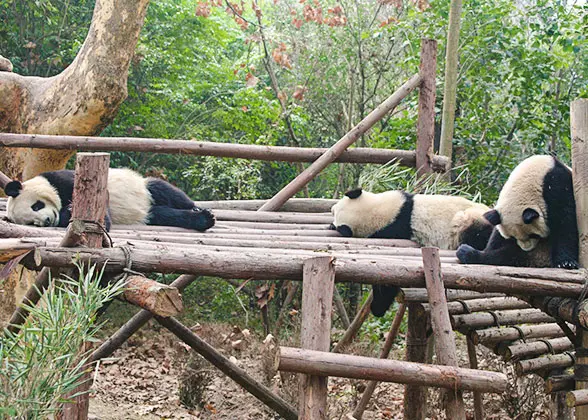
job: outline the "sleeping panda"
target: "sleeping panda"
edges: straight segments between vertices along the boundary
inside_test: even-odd
[[[464,244],[458,250],[457,255],[461,263],[543,267],[552,267],[572,269],[578,268],[578,231],[571,169],[554,157],[546,155],[536,155],[526,159],[518,165],[510,175],[500,193],[495,208],[485,215],[488,221],[497,227],[486,249],[480,252]]]
[[[467,243],[477,249],[484,249],[494,227],[483,216],[489,209],[486,205],[473,202],[461,197],[437,195],[412,194],[397,190],[376,194],[364,191],[360,188],[347,192],[343,198],[333,206],[331,210],[334,216],[332,227],[344,236],[402,239],[413,240],[422,246],[434,246],[444,249],[456,249],[459,244]],[[397,286],[373,285],[374,296],[371,306],[372,313],[376,316],[383,316],[392,303],[399,290]]]
[[[108,179],[109,209],[105,222],[108,230],[110,223],[119,224],[143,224],[181,227],[203,231],[213,226],[216,220],[209,210],[196,207],[194,203],[184,192],[165,181],[155,178],[144,178],[130,169],[109,169]],[[71,206],[74,183],[74,171],[68,170],[46,172],[24,182],[12,181],[5,186],[4,191],[8,197],[7,206],[7,219],[14,223],[39,226],[67,227],[71,218]]]

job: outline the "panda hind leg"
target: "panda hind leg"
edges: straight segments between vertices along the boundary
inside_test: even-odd
[[[196,208],[190,209],[178,209],[166,206],[152,206],[147,217],[147,224],[151,225],[170,226],[204,231],[215,225],[215,217],[209,210]]]
[[[147,188],[151,196],[153,206],[165,206],[176,209],[183,209],[187,210],[197,208],[194,203],[188,195],[178,188],[161,179],[155,178],[150,178],[147,184]]]
[[[400,288],[396,286],[380,285],[372,285],[373,293],[373,299],[370,308],[373,315],[377,317],[382,317],[394,302],[396,296],[399,292]]]

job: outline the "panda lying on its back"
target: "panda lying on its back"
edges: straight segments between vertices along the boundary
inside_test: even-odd
[[[160,179],[154,178],[144,178],[130,169],[109,169],[108,179],[109,211],[105,222],[108,228],[111,222],[115,224],[136,224],[140,223],[188,228],[203,231],[213,226],[216,220],[209,210],[196,207],[194,203],[183,191]],[[27,225],[67,227],[71,217],[71,205],[74,182],[74,171],[62,170],[43,173],[25,182],[13,181],[7,184],[4,190],[8,197],[7,206],[7,218],[14,223]]]
[[[461,197],[434,195],[411,194],[401,191],[389,191],[377,194],[357,189],[346,193],[344,197],[331,208],[335,219],[331,227],[345,236],[402,239],[411,239],[423,246],[434,246],[444,249],[455,249],[461,244],[466,243],[477,249],[484,249],[494,227],[482,215],[489,210],[485,205],[473,202]],[[371,307],[372,313],[377,316],[383,316],[392,303],[399,289],[395,286],[382,286],[374,285],[374,297]]]
[[[462,263],[519,266],[546,267],[547,266],[572,269],[578,268],[578,232],[571,169],[552,156],[538,155],[526,159],[514,169],[501,191],[495,208],[484,216],[497,227],[486,248],[481,252],[465,245],[458,249],[457,256]]]

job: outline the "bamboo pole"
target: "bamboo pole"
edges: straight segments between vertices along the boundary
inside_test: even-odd
[[[328,352],[330,344],[331,318],[335,272],[332,258],[327,256],[309,259],[304,262],[303,273],[302,322],[300,337],[301,347],[305,349]],[[324,376],[312,375],[301,375],[299,379],[299,420],[324,420],[328,419],[327,404],[328,391],[327,386],[328,378]]]
[[[275,146],[246,145],[242,144],[147,138],[119,137],[99,137],[0,133],[0,146],[85,151],[118,151],[127,152],[131,151],[218,157],[247,159],[267,161],[302,162],[313,162],[329,150],[324,148],[310,148]],[[401,165],[415,167],[415,151],[366,148],[354,148],[343,152],[335,161],[339,162],[384,164],[395,159],[399,161]],[[438,171],[444,171],[447,165],[447,159],[441,156],[433,158],[434,168]]]
[[[437,41],[432,39],[421,39],[421,52],[419,72],[422,80],[419,91],[418,106],[417,132],[416,161],[417,175],[421,177],[426,174],[433,172],[432,166],[435,118],[436,78],[437,54]]]
[[[447,304],[441,271],[441,264],[438,253],[438,249],[433,247],[423,247],[422,254],[425,277],[426,284],[430,302],[430,313],[431,321],[435,342],[435,349],[438,362],[443,365],[458,367],[456,351],[455,338],[447,308]],[[458,390],[445,391],[445,407],[448,419],[452,419],[465,420],[466,418],[462,394]]]
[[[571,103],[570,115],[572,146],[572,160],[573,182],[579,238],[579,262],[582,267],[588,268],[588,145],[588,99],[578,99]],[[576,381],[576,390],[586,393],[588,389],[588,376],[587,372],[588,364],[588,331],[578,327],[576,345],[580,350],[574,370]],[[576,420],[588,420],[588,406],[581,405],[576,408]]]
[[[406,305],[400,304],[393,320],[389,333],[388,333],[384,344],[380,352],[379,359],[387,359],[397,336],[406,310]],[[372,379],[367,385],[358,404],[352,414],[354,419],[361,420],[364,412],[379,382]]]
[[[364,134],[374,125],[389,112],[395,108],[405,97],[421,83],[421,77],[417,74],[413,76],[385,101],[381,104],[344,136],[279,192],[260,208],[261,211],[274,211],[280,208],[288,199],[292,197],[298,192],[339,156],[360,137]]]
[[[245,371],[236,365],[178,321],[172,317],[166,318],[156,317],[157,321],[203,357],[254,396],[286,419],[290,420],[294,420],[298,419],[298,415],[292,406],[256,380]]]
[[[410,362],[426,363],[427,359],[427,331],[428,317],[422,304],[414,303],[408,303],[408,315],[406,339],[406,360]],[[408,382],[404,390],[404,402],[403,406],[404,418],[407,420],[424,420],[427,412],[427,401],[426,397],[427,391],[426,387],[419,386]]]
[[[496,393],[501,393],[506,390],[507,380],[506,375],[501,373],[448,366],[426,364],[368,357],[285,347],[280,347],[278,365],[278,370],[283,371],[325,376],[333,376],[358,379],[409,384],[421,386],[429,386],[466,391],[478,391]],[[415,400],[410,403],[415,405]]]

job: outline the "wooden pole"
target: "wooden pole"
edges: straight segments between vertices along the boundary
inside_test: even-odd
[[[350,321],[346,310],[344,304],[343,300],[337,288],[335,286],[334,291],[334,300],[336,307],[338,313],[344,328],[348,329],[350,326]]]
[[[324,148],[310,148],[275,146],[266,146],[211,142],[204,142],[189,140],[178,140],[124,137],[97,137],[0,133],[0,146],[85,151],[130,151],[234,158],[268,161],[303,162],[313,162],[330,149]],[[367,163],[384,164],[395,159],[399,161],[401,165],[415,167],[416,161],[416,153],[412,151],[368,148],[355,148],[343,151],[335,160],[336,162],[355,163]],[[446,170],[449,161],[443,156],[434,156],[433,161],[434,170],[442,172]]]
[[[541,371],[546,371],[558,368],[566,368],[574,365],[574,360],[575,354],[570,352],[561,354],[549,355],[531,359],[522,360],[516,363],[515,368],[517,375],[521,376],[524,374]]]
[[[303,273],[302,322],[300,341],[303,349],[314,350],[328,352],[330,344],[331,318],[335,272],[332,258],[327,256],[309,259],[304,262]],[[299,385],[299,420],[325,420],[329,417],[327,411],[328,378],[324,376],[308,375],[301,375]]]
[[[462,290],[446,289],[446,295],[448,302],[459,300],[485,299],[497,297],[505,297],[505,295],[500,293],[483,293],[467,290]],[[397,301],[400,303],[425,303],[429,301],[429,297],[425,288],[411,288],[408,287],[401,289],[397,297]],[[411,251],[422,255],[420,249]],[[444,251],[440,249],[440,255],[444,255]]]
[[[572,148],[572,161],[574,196],[575,198],[579,237],[579,262],[582,267],[588,268],[588,99],[578,99],[571,103],[570,115]],[[576,390],[588,390],[588,331],[578,327],[576,347],[579,349],[576,363],[574,367],[574,373],[576,380]],[[588,420],[588,406],[580,405],[576,409],[576,420]]]
[[[554,322],[554,319],[540,310],[532,307],[527,309],[513,310],[504,310],[488,312],[479,312],[470,314],[456,315],[452,316],[452,323],[455,329],[478,329],[486,327],[502,325],[515,325],[523,323],[535,323]]]
[[[370,292],[366,300],[360,308],[350,325],[345,332],[343,336],[337,343],[334,347],[332,351],[335,353],[341,353],[353,340],[370,313],[370,306],[373,299],[373,292]]]
[[[561,338],[548,339],[543,339],[540,341],[516,344],[506,347],[503,355],[505,360],[508,361],[512,359],[521,359],[540,356],[551,352],[560,353],[573,348],[572,342],[566,337],[559,337]]]
[[[288,199],[292,197],[313,179],[317,175],[339,156],[360,137],[364,134],[383,117],[392,110],[411,92],[421,83],[421,76],[417,74],[413,76],[385,101],[381,104],[329,149],[266,203],[259,209],[262,211],[274,211],[280,208]]]
[[[400,326],[404,317],[406,305],[400,304],[396,313],[389,332],[379,355],[380,359],[387,359],[392,348],[394,342],[398,334]],[[379,381],[371,380],[366,387],[358,404],[352,414],[354,419],[361,420],[364,412],[378,384]]]
[[[558,392],[563,391],[569,391],[574,389],[575,383],[574,379],[572,374],[562,374],[560,375],[556,375],[546,378],[545,383],[544,389],[546,394]]]
[[[104,232],[100,226],[104,226],[108,205],[108,192],[107,188],[109,163],[109,153],[78,153],[76,159],[76,165],[72,204],[72,224],[80,223],[85,227],[80,242],[92,248],[100,248],[103,242]],[[91,369],[86,365],[88,369],[79,380],[84,382],[64,398],[71,398],[72,402],[63,404],[61,420],[87,420],[89,407],[89,391],[92,384]],[[86,343],[83,350],[87,352],[91,347],[90,343]]]
[[[439,259],[438,248],[430,247],[422,247],[422,254],[426,285],[430,303],[430,314],[435,342],[435,349],[438,363],[448,366],[458,367],[456,351],[455,338],[447,308],[447,304],[441,271],[441,264]],[[456,390],[445,392],[446,404],[447,419],[465,420],[466,418],[462,394]]]
[[[236,365],[178,321],[172,317],[166,318],[156,317],[157,321],[203,357],[250,393],[269,407],[276,411],[279,415],[289,420],[296,420],[298,416],[294,408],[289,404],[251,376],[245,371]]]
[[[446,156],[451,163],[453,146],[452,145],[454,129],[457,89],[459,50],[459,38],[462,4],[462,0],[451,0],[450,7],[446,48],[445,71],[445,81],[443,98],[442,122],[440,144],[440,154]]]
[[[529,325],[521,325],[516,328],[510,327],[497,327],[480,330],[472,330],[468,335],[473,340],[474,344],[482,344],[485,346],[490,347],[501,341],[513,341],[519,339],[554,338],[561,337],[565,335],[558,324],[554,323],[549,324]]]
[[[421,39],[421,58],[419,72],[422,79],[419,91],[418,106],[417,132],[416,161],[417,174],[419,177],[432,172],[433,148],[435,120],[436,76],[437,56],[437,41],[430,39]]]
[[[183,305],[180,293],[177,288],[137,275],[126,277],[126,286],[122,296],[126,301],[151,312],[155,315],[163,317],[175,316],[181,313],[183,309]]]
[[[588,390],[584,389],[578,389],[580,390],[575,390],[567,392],[566,397],[566,402],[569,407],[577,407],[584,406],[588,405]]]
[[[473,392],[474,402],[474,420],[484,420],[485,416],[484,414],[483,397],[483,393],[476,391]],[[469,363],[471,369],[478,369],[478,364],[476,351],[476,347],[470,337],[466,337],[468,354]]]
[[[406,360],[410,362],[426,363],[427,337],[427,323],[428,319],[427,314],[422,304],[414,303],[408,303],[408,314],[406,344]],[[426,388],[410,383],[406,384],[404,394],[404,419],[409,420],[424,420],[427,412]]]
[[[506,391],[507,381],[506,375],[501,373],[448,366],[426,364],[345,354],[341,354],[286,347],[280,347],[278,358],[278,370],[324,376],[333,376],[358,379],[400,383],[417,385],[421,387],[431,386],[455,390],[500,393]],[[410,402],[415,405],[415,400]]]

